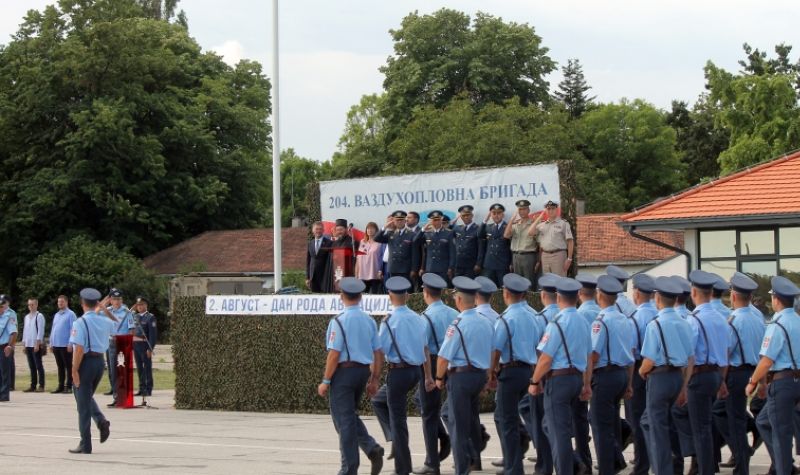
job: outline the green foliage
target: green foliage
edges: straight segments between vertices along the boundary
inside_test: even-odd
[[[31,11],[10,43],[0,50],[0,179],[4,184],[0,193],[0,206],[5,212],[0,227],[0,253],[7,281],[29,271],[31,261],[45,249],[79,233],[112,243],[141,257],[211,228],[241,228],[265,223],[266,211],[269,135],[269,84],[257,62],[242,61],[233,69],[212,53],[204,53],[185,27],[152,18],[133,0],[66,0],[41,12]],[[161,8],[174,7],[174,1],[166,1]]]
[[[310,290],[306,287],[305,282],[305,271],[288,271],[283,273],[282,282],[284,287],[289,287],[293,286],[297,288],[301,293],[310,293]]]
[[[722,152],[726,150],[729,140],[729,130],[714,126],[718,110],[708,99],[708,94],[702,94],[690,111],[685,101],[672,101],[672,109],[667,116],[667,123],[675,129],[677,134],[677,150],[683,154],[682,162],[686,164],[687,182],[691,185],[720,176],[720,169],[717,159]]]
[[[579,185],[587,197],[587,209],[592,212],[620,211],[644,204],[684,187],[685,166],[680,160],[680,156],[675,149],[677,133],[667,124],[665,114],[644,101],[638,100],[630,102],[624,100],[617,104],[603,104],[585,114],[580,121],[579,128],[585,154],[591,167],[579,175]],[[599,208],[604,203],[614,204],[610,209]],[[609,199],[614,196],[618,201]],[[613,190],[609,197],[608,190]]]
[[[282,226],[289,227],[293,217],[309,218],[310,212],[306,198],[307,184],[319,181],[322,171],[320,163],[314,160],[298,156],[292,147],[281,152],[281,194]],[[270,208],[272,207],[272,199],[268,200]],[[270,174],[269,186],[271,187],[272,180]]]
[[[338,143],[339,150],[333,154],[328,175],[332,178],[348,178],[377,175],[381,173],[389,163],[385,133],[386,129],[385,120],[381,111],[385,100],[385,95],[364,95],[358,104],[351,107],[347,115],[344,131]]]
[[[558,89],[553,95],[561,102],[562,102],[572,118],[578,118],[592,106],[595,96],[590,96],[586,93],[592,88],[587,83],[580,63],[578,59],[568,59],[568,64],[562,68],[563,80],[559,83]]]
[[[95,241],[83,235],[78,235],[60,245],[52,247],[34,260],[31,273],[20,277],[18,284],[22,296],[20,302],[30,297],[39,299],[41,311],[47,316],[48,321],[56,310],[56,300],[58,295],[63,294],[69,297],[71,307],[79,316],[81,312],[78,294],[84,287],[93,287],[105,294],[114,286],[125,292],[125,301],[129,306],[139,294],[146,296],[150,302],[149,309],[157,318],[159,326],[159,336],[162,341],[167,341],[169,337],[169,321],[166,314],[168,309],[167,294],[167,282],[145,269],[141,261],[130,254],[121,250],[112,243],[103,243]]]
[[[181,297],[176,300],[172,317],[173,335],[172,339],[176,378],[175,387],[176,408],[298,413],[327,413],[327,400],[319,397],[315,392],[323,373],[326,354],[325,333],[330,317],[321,315],[227,316],[208,316],[204,314],[205,305],[203,297]],[[415,311],[425,310],[421,294],[413,294],[407,304]],[[499,291],[492,299],[493,307],[499,311],[505,310]],[[482,410],[491,410],[494,394],[486,394],[483,399]],[[366,396],[361,402],[362,413],[372,411]],[[537,295],[531,295],[528,301],[536,308],[541,308]],[[453,305],[451,296],[446,303]]]

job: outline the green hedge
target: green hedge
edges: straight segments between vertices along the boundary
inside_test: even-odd
[[[323,374],[325,358],[325,333],[330,316],[324,315],[235,316],[206,316],[204,297],[181,297],[176,300],[172,320],[172,337],[176,376],[175,399],[177,408],[296,413],[327,413],[327,399],[318,397],[316,390]],[[425,305],[420,294],[410,296],[409,307],[418,311],[424,310]],[[493,298],[493,307],[500,312],[505,308],[499,291]],[[483,409],[491,409],[493,394],[486,394]],[[540,308],[538,295],[530,295],[529,300],[533,308]],[[369,402],[365,397],[361,409],[369,411]],[[446,303],[453,304],[449,295]]]

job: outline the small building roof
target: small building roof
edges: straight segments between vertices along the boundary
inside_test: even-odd
[[[746,221],[751,224],[761,221],[776,223],[782,220],[795,221],[800,220],[800,150],[785,156],[688,189],[671,197],[659,200],[620,217],[623,227],[679,228],[712,226],[740,221]]]
[[[622,214],[596,214],[577,217],[577,234],[576,238],[578,267],[614,264],[621,265],[647,265],[663,261],[675,255],[674,251],[647,242],[630,235],[617,225]],[[660,232],[647,232],[642,234],[681,249],[685,246],[683,232],[673,231],[662,231]]]
[[[144,263],[147,268],[160,275],[171,275],[194,272],[216,274],[271,274],[274,270],[274,262],[273,229],[255,229],[208,231],[145,258]],[[303,270],[305,266],[305,254],[309,235],[306,227],[300,228],[283,228],[282,233],[282,263],[284,270]]]

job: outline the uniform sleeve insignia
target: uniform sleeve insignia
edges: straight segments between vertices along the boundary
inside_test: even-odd
[[[548,342],[549,340],[549,333],[545,333],[547,334],[544,334],[541,340],[541,343],[544,344]]]
[[[596,322],[592,326],[592,333],[595,334],[599,334],[600,330],[600,324]]]
[[[330,332],[329,343],[333,343],[335,341],[336,331],[334,330]]]
[[[77,331],[76,329],[72,329],[71,332],[71,336],[77,336]]]
[[[446,333],[446,337],[450,339],[453,335],[455,331],[455,330],[453,326],[449,326],[448,329]]]
[[[768,348],[770,343],[771,337],[765,337],[763,341],[762,348]]]

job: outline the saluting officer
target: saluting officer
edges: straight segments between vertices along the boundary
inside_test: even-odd
[[[389,217],[383,229],[378,232],[374,238],[377,243],[388,243],[388,271],[390,276],[401,276],[413,281],[420,264],[420,255],[418,249],[414,242],[416,234],[406,228],[406,222],[407,212],[398,209]]]
[[[425,373],[421,370],[420,375],[419,393],[423,433],[426,447],[426,457],[424,465],[412,472],[419,475],[440,473],[440,462],[450,454],[450,439],[442,422],[441,415],[441,391],[437,387],[427,392],[425,386]],[[421,314],[426,326],[427,344],[430,356],[430,366],[435,370],[437,363],[437,358],[449,324],[457,318],[459,312],[441,301],[442,291],[448,287],[446,281],[436,274],[428,273],[422,276],[423,290],[423,298],[428,306]]]
[[[691,294],[691,283],[685,277],[674,275],[670,277],[681,286],[682,293],[676,297],[675,309],[681,317],[685,319],[688,318],[691,312],[687,309],[687,301],[689,301]]]
[[[420,371],[425,370],[424,385],[426,391],[432,390],[435,386],[431,373],[427,344],[425,323],[420,317],[406,306],[408,291],[412,284],[404,277],[397,276],[387,279],[386,286],[394,310],[383,319],[379,332],[379,342],[382,353],[375,366],[382,367],[384,354],[388,364],[387,387],[387,399],[390,417],[390,423],[394,456],[395,473],[399,475],[408,475],[412,470],[407,421],[407,402],[408,394],[420,380]]]
[[[460,313],[447,330],[437,363],[436,383],[439,389],[443,389],[447,378],[449,421],[456,475],[468,474],[472,470],[481,470],[480,460],[470,460],[470,440],[480,440],[480,431],[473,423],[474,414],[479,411],[479,396],[486,383],[491,355],[491,338],[486,337],[493,334],[493,329],[486,319],[480,317],[475,309],[475,294],[480,287],[474,280],[461,276],[453,279],[453,284],[456,290],[455,304]]]
[[[442,219],[444,215],[441,211],[435,210],[428,214],[429,223],[423,228],[423,232],[418,234],[416,240],[423,240],[423,255],[421,273],[431,272],[437,274],[448,282],[453,276],[456,260],[456,255],[455,246],[453,242],[453,232],[443,225]]]
[[[685,405],[687,397],[687,385],[694,359],[693,355],[692,332],[688,322],[680,317],[674,309],[675,297],[682,292],[680,284],[670,277],[658,277],[653,284],[657,292],[656,303],[659,311],[657,318],[650,322],[647,326],[641,353],[643,359],[638,371],[640,377],[647,380],[647,392],[646,409],[641,421],[641,425],[647,439],[647,448],[653,471],[656,475],[673,475],[672,455],[670,449],[670,410],[674,404]]]
[[[562,276],[566,275],[573,262],[574,240],[569,223],[558,216],[558,203],[551,200],[546,203],[545,207],[546,219],[532,227],[528,234],[537,237],[539,243],[541,268],[543,272],[551,272]]]
[[[70,453],[92,454],[91,423],[93,419],[100,432],[100,442],[104,443],[110,435],[110,423],[100,410],[93,397],[95,391],[103,375],[103,356],[108,349],[109,340],[115,329],[114,324],[108,319],[99,315],[96,311],[101,296],[100,292],[92,288],[85,288],[79,293],[84,314],[73,323],[69,344],[73,346],[72,359],[73,384],[79,422],[80,444],[74,449],[69,449]],[[106,308],[108,297],[99,303],[102,309]]]
[[[753,292],[759,287],[753,279],[737,271],[730,280],[731,290],[731,302],[734,309],[728,321],[729,333],[728,345],[729,365],[726,377],[728,396],[721,401],[725,408],[724,414],[719,418],[715,418],[716,426],[723,435],[729,446],[734,460],[733,473],[737,475],[748,475],[751,452],[747,437],[749,415],[747,411],[747,400],[745,389],[759,358],[758,352],[765,333],[765,325],[763,319],[751,309],[750,304]]]
[[[696,457],[698,473],[702,475],[713,475],[718,468],[714,453],[712,404],[719,391],[720,398],[728,394],[721,375],[728,364],[728,327],[725,318],[710,305],[712,288],[718,280],[718,276],[698,269],[691,272],[689,278],[692,284],[692,299],[697,306],[687,319],[693,333],[694,364],[688,387],[688,405],[675,407],[672,412],[680,438],[681,452],[684,457],[691,455]]]
[[[543,335],[535,323],[534,316],[525,308],[524,297],[531,284],[529,280],[511,272],[504,277],[503,299],[507,306],[506,311],[498,317],[495,327],[493,344],[492,369],[489,374],[490,384],[497,387],[495,418],[503,456],[505,475],[523,475],[523,454],[521,448],[520,418],[518,406],[522,398],[526,396],[533,367],[537,360],[535,345]]]
[[[631,379],[634,366],[633,349],[631,343],[635,338],[633,328],[625,315],[618,311],[615,304],[618,295],[622,290],[622,286],[617,279],[607,275],[601,275],[597,280],[597,299],[601,310],[592,325],[592,353],[588,363],[592,374],[591,422],[595,449],[598,459],[599,475],[613,475],[618,472],[617,460],[624,462],[618,442],[621,438],[619,414],[619,405],[621,400],[632,395]]]
[[[629,299],[625,293],[626,288],[626,284],[630,277],[629,273],[623,269],[615,265],[608,265],[605,270],[606,274],[617,279],[621,283],[623,290],[618,296],[616,304],[615,304],[620,312],[629,317],[633,314],[637,306]]]
[[[586,365],[591,349],[590,326],[576,311],[577,294],[582,285],[571,278],[561,277],[557,284],[557,299],[560,312],[548,325],[537,348],[540,352],[539,359],[530,382],[529,393],[535,396],[544,391],[545,430],[551,446],[556,472],[560,475],[573,473],[574,463],[570,431],[573,426],[573,408],[577,399],[588,400],[592,394]]]
[[[152,360],[158,334],[156,318],[148,309],[149,303],[146,297],[138,296],[134,308],[136,313],[133,315],[134,327],[134,334],[133,341],[135,358],[139,382],[139,391],[134,395],[141,396],[152,396],[153,384],[153,371]]]
[[[114,399],[107,407],[112,407],[116,406],[117,392],[116,383],[117,361],[117,355],[118,355],[114,338],[117,335],[126,335],[133,334],[134,330],[134,323],[132,313],[128,307],[123,302],[123,295],[122,291],[116,288],[112,288],[109,293],[110,299],[110,306],[106,307],[102,310],[108,318],[115,322],[113,331],[109,342],[107,354],[107,361],[110,386],[110,391],[105,395],[113,395]]]
[[[474,208],[470,205],[464,205],[458,208],[459,218],[463,223],[452,227],[455,250],[456,255],[455,260],[455,276],[463,276],[473,278],[481,273],[481,263],[478,258],[482,255],[481,249],[485,244],[485,240],[479,238],[480,225],[473,222],[473,214]]]
[[[489,215],[480,230],[479,239],[485,239],[485,254],[483,257],[483,275],[491,279],[497,285],[502,285],[502,280],[504,275],[510,272],[511,260],[510,241],[504,235],[507,224],[504,219],[505,208],[502,204],[496,203],[490,206]]]
[[[329,405],[334,427],[338,434],[341,454],[341,468],[338,475],[356,475],[360,463],[358,451],[359,447],[367,454],[371,464],[371,475],[378,475],[383,465],[384,449],[370,436],[357,412],[365,387],[370,397],[376,393],[381,374],[379,365],[372,362],[381,363],[382,359],[376,322],[369,315],[361,310],[359,306],[365,285],[362,281],[353,277],[343,277],[340,282],[340,296],[345,307],[344,311],[330,321],[326,333],[326,342],[328,353],[322,381],[318,388],[318,394],[324,398],[330,390]]]
[[[510,242],[510,246],[512,253],[512,266],[514,272],[530,280],[534,279],[538,265],[538,258],[539,248],[535,230],[542,216],[539,212],[534,220],[530,215],[530,201],[523,199],[516,202],[517,212],[505,230],[504,235]]]
[[[793,419],[797,405],[800,401],[800,321],[800,317],[793,307],[796,298],[800,293],[800,288],[782,275],[771,278],[771,287],[772,307],[776,312],[766,329],[760,352],[761,358],[746,388],[746,393],[749,397],[758,388],[761,397],[767,397],[766,405],[757,418],[757,426],[767,446],[776,475],[790,475],[793,471],[792,441],[793,433]],[[770,385],[767,396],[766,383]]]
[[[633,393],[630,399],[626,401],[626,416],[633,432],[633,436],[635,460],[632,475],[646,475],[650,469],[650,465],[645,438],[645,432],[641,427],[641,419],[646,407],[646,382],[639,374],[638,369],[642,362],[640,353],[648,324],[657,316],[658,311],[652,300],[652,295],[655,289],[655,283],[652,277],[642,272],[633,276],[632,281],[634,292],[634,303],[638,306],[628,317],[635,331],[634,350],[634,355],[637,360],[633,377],[632,387]],[[624,309],[618,295],[617,306]],[[619,281],[621,274],[617,273],[615,276]]]

